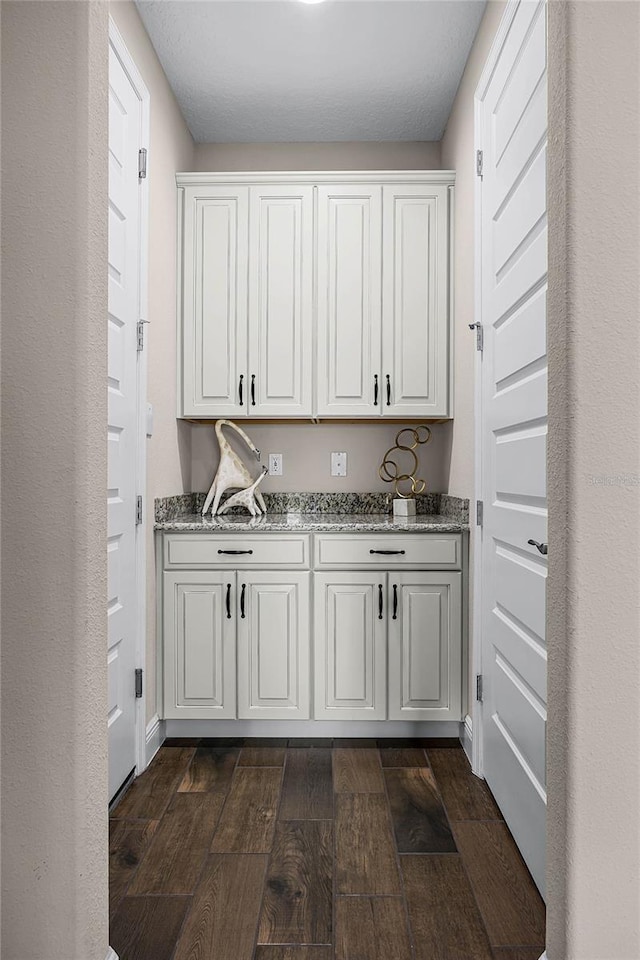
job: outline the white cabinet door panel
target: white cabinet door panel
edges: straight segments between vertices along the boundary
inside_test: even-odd
[[[235,646],[236,626],[235,605],[236,576],[235,572],[190,571],[186,572],[165,572],[164,578],[164,716],[168,718],[203,719],[209,718],[232,719],[236,717],[236,667]]]
[[[184,195],[183,274],[183,362],[182,379],[184,416],[214,417],[247,416],[247,268],[248,246],[248,187],[231,186],[209,187],[204,191],[188,188]]]
[[[389,575],[389,608],[391,612],[389,639],[389,720],[462,720],[461,635],[461,573],[402,573]]]
[[[313,411],[312,329],[313,317],[313,186],[264,186],[250,187],[249,317],[249,416],[311,417]]]
[[[310,634],[309,606],[310,574],[302,573],[256,571],[238,574],[238,694],[239,704],[238,715],[241,720],[259,717],[275,719],[310,719],[309,666]]]
[[[317,297],[318,301],[318,354],[317,358],[318,388],[317,412],[319,416],[373,416],[381,414],[381,291],[382,257],[382,186],[359,184],[335,185],[318,187]]]
[[[314,585],[315,603],[314,629],[315,633],[315,718],[342,720],[384,720],[386,716],[386,573],[315,573]]]
[[[449,213],[450,191],[446,185],[408,184],[383,186],[383,311],[382,315],[383,347],[383,414],[394,417],[413,416],[435,417],[449,415]]]

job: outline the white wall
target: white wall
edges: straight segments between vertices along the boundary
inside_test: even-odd
[[[638,960],[640,952],[640,415],[640,5],[634,2],[586,2],[549,3],[549,206],[550,228],[548,322],[549,368],[549,563],[547,633],[549,639],[548,816],[548,960]]]
[[[310,170],[315,171],[346,170],[440,169],[440,143],[431,141],[417,142],[403,142],[368,141],[364,142],[275,143],[195,144],[194,170],[211,172],[246,171]]]
[[[108,946],[107,833],[106,507],[107,175],[107,116],[108,22],[106,5],[98,0],[91,3],[2,2],[2,460],[2,955],[5,960],[104,960]]]
[[[135,6],[132,0],[111,0],[110,12],[150,93],[149,194],[149,325],[145,330],[148,358],[148,401],[154,405],[154,432],[147,445],[147,481],[146,504],[147,542],[147,616],[146,711],[148,721],[155,713],[155,606],[155,578],[153,536],[153,498],[190,491],[191,454],[190,450],[191,434],[189,425],[176,419],[176,171],[188,168],[193,164],[193,141]]]

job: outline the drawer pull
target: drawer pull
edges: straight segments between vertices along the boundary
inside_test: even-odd
[[[255,374],[251,374],[251,405],[254,406],[256,405],[255,396]]]
[[[388,373],[386,376],[386,391],[387,397],[386,402],[387,406],[391,406],[391,391],[390,376]]]
[[[239,406],[243,406],[243,385],[244,375],[240,373],[239,382]]]
[[[379,591],[378,614],[378,619],[381,620],[383,619],[383,588],[382,584],[379,584]]]
[[[393,612],[392,619],[397,620],[398,597],[397,588],[397,584],[393,584]]]
[[[405,549],[397,550],[372,549],[369,550],[370,554],[389,555],[405,555]]]
[[[379,389],[378,376],[376,373],[374,376],[374,405],[377,406],[378,404],[378,395]]]
[[[223,554],[228,555],[243,555],[247,554],[251,555],[254,551],[252,549],[246,550],[228,550],[218,549],[218,554],[221,555]]]
[[[227,584],[226,599],[226,611],[227,619],[231,619],[231,584],[229,583]]]
[[[245,598],[246,584],[243,583],[241,587],[241,596],[240,600],[241,614],[241,619],[245,619]]]

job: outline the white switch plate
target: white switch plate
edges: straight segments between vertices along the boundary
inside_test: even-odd
[[[332,452],[331,457],[331,476],[336,477],[347,477],[347,452]]]
[[[283,476],[283,455],[280,453],[270,453],[268,456],[269,467],[268,472],[270,476]]]
[[[151,403],[147,403],[146,422],[146,433],[147,437],[152,437],[153,433],[153,406]]]

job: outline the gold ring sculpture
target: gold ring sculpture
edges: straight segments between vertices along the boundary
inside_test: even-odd
[[[379,468],[379,476],[384,482],[393,483],[396,496],[407,499],[414,495],[423,493],[426,488],[426,482],[415,475],[418,468],[418,457],[415,451],[418,446],[425,444],[431,439],[431,430],[426,425],[421,425],[415,428],[408,427],[400,430],[396,436],[395,445],[388,449]],[[401,473],[397,462],[389,457],[397,450],[409,455],[413,460],[412,468],[406,472]],[[413,439],[411,445],[400,442],[404,433],[410,434]],[[404,492],[399,486],[404,483],[409,483],[410,487]]]

